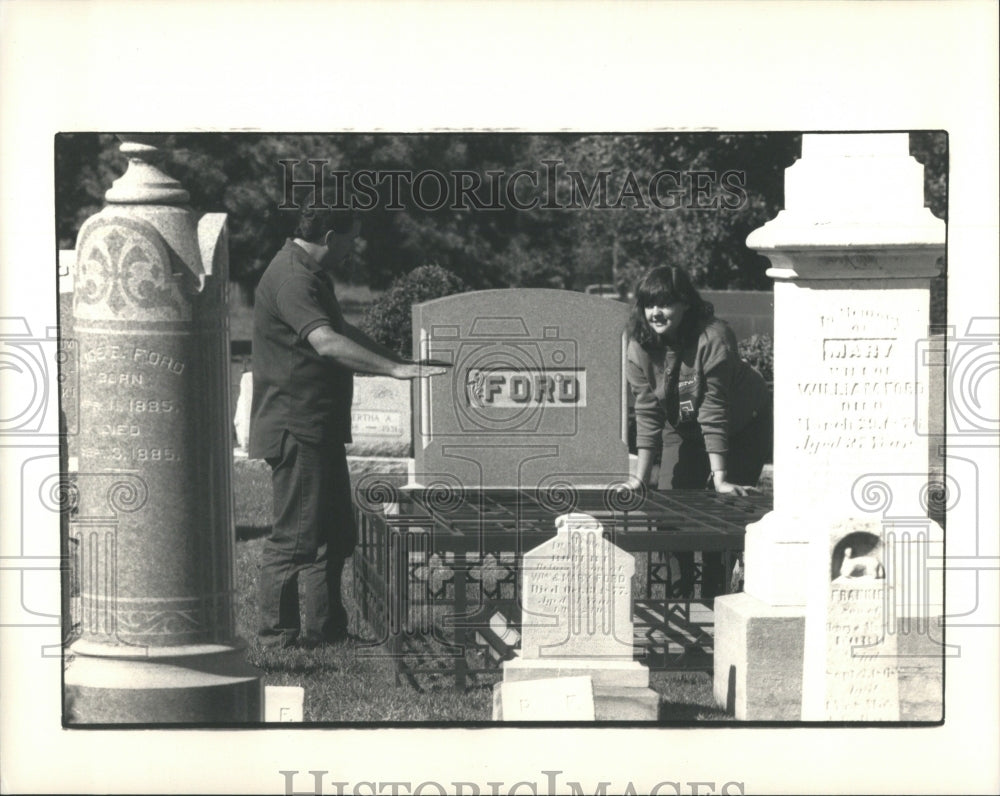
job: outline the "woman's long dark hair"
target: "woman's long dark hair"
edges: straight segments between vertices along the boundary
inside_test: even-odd
[[[710,303],[703,300],[693,285],[688,274],[684,269],[676,267],[660,267],[647,272],[640,281],[635,291],[635,301],[629,317],[628,330],[629,337],[637,341],[643,348],[654,349],[663,345],[658,335],[650,328],[645,316],[645,309],[650,306],[664,306],[680,301],[687,306],[678,334],[678,341],[683,344],[689,342],[699,334],[704,322],[712,318],[715,310]]]

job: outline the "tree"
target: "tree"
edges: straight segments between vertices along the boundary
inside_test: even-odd
[[[187,133],[168,136],[164,169],[188,188],[195,211],[228,213],[231,277],[249,291],[295,225],[296,211],[287,207],[315,198],[307,185],[285,195],[289,178],[308,183],[316,160],[326,175],[322,200],[337,201],[333,170],[356,176],[365,169],[383,178],[376,183],[374,206],[366,210],[355,256],[338,275],[342,280],[384,288],[399,276],[431,262],[448,269],[472,289],[523,286],[582,288],[591,282],[614,282],[624,294],[649,267],[674,263],[690,270],[698,287],[770,289],[766,260],[745,247],[746,235],[776,215],[783,205],[784,171],[799,156],[800,135],[785,133],[669,133],[633,134],[528,133],[314,134]],[[103,205],[103,194],[127,166],[113,135],[76,133],[56,136],[57,231],[60,247],[72,247],[81,223]],[[943,219],[947,213],[947,137],[934,132],[912,134],[912,151],[924,164],[929,207]],[[392,172],[407,173],[393,196]],[[457,186],[477,184],[458,199]]]

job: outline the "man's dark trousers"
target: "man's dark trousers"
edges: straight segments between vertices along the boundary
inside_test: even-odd
[[[355,546],[356,533],[352,510],[350,477],[343,443],[315,445],[303,441],[286,431],[283,436],[280,456],[266,459],[272,470],[274,502],[274,520],[270,536],[265,540],[259,586],[259,604],[261,612],[260,638],[267,645],[288,646],[302,633],[303,641],[333,640],[347,632],[347,618],[340,593],[343,564]],[[304,609],[300,627],[298,584],[300,579],[304,590]]]

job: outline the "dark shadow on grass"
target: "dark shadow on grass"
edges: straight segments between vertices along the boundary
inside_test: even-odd
[[[723,721],[729,718],[722,710],[694,703],[684,703],[661,700],[658,709],[658,723],[690,723],[710,721]]]
[[[415,674],[405,671],[401,673],[401,678],[416,692],[422,694],[446,693],[455,694],[462,693],[468,695],[480,691],[492,691],[494,683],[488,679],[489,675],[483,673],[469,674],[468,679],[474,682],[468,683],[462,691],[456,690],[454,675],[448,674],[436,675],[423,673]],[[493,681],[498,681],[501,679],[498,675]]]
[[[339,672],[341,667],[329,659],[329,648],[318,651],[307,651],[296,648],[278,649],[265,649],[253,643],[248,650],[247,659],[249,663],[267,673],[286,673],[307,675],[316,672]]]
[[[257,667],[267,674],[274,673],[305,674],[309,674],[320,671],[325,671],[334,672],[339,671],[338,667],[330,665],[300,661],[290,662],[286,663],[273,661],[255,663]]]

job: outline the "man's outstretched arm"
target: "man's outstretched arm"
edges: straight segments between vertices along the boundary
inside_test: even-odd
[[[328,324],[316,328],[308,333],[307,340],[317,353],[353,371],[388,376],[399,379],[410,379],[445,374],[449,368],[439,365],[426,365],[402,361],[392,352],[374,341],[355,327],[345,324],[345,334],[338,333]]]
[[[405,362],[409,361],[401,357],[394,351],[376,341],[359,328],[345,321],[343,324],[343,330],[341,334],[361,346],[385,358],[398,362]]]

